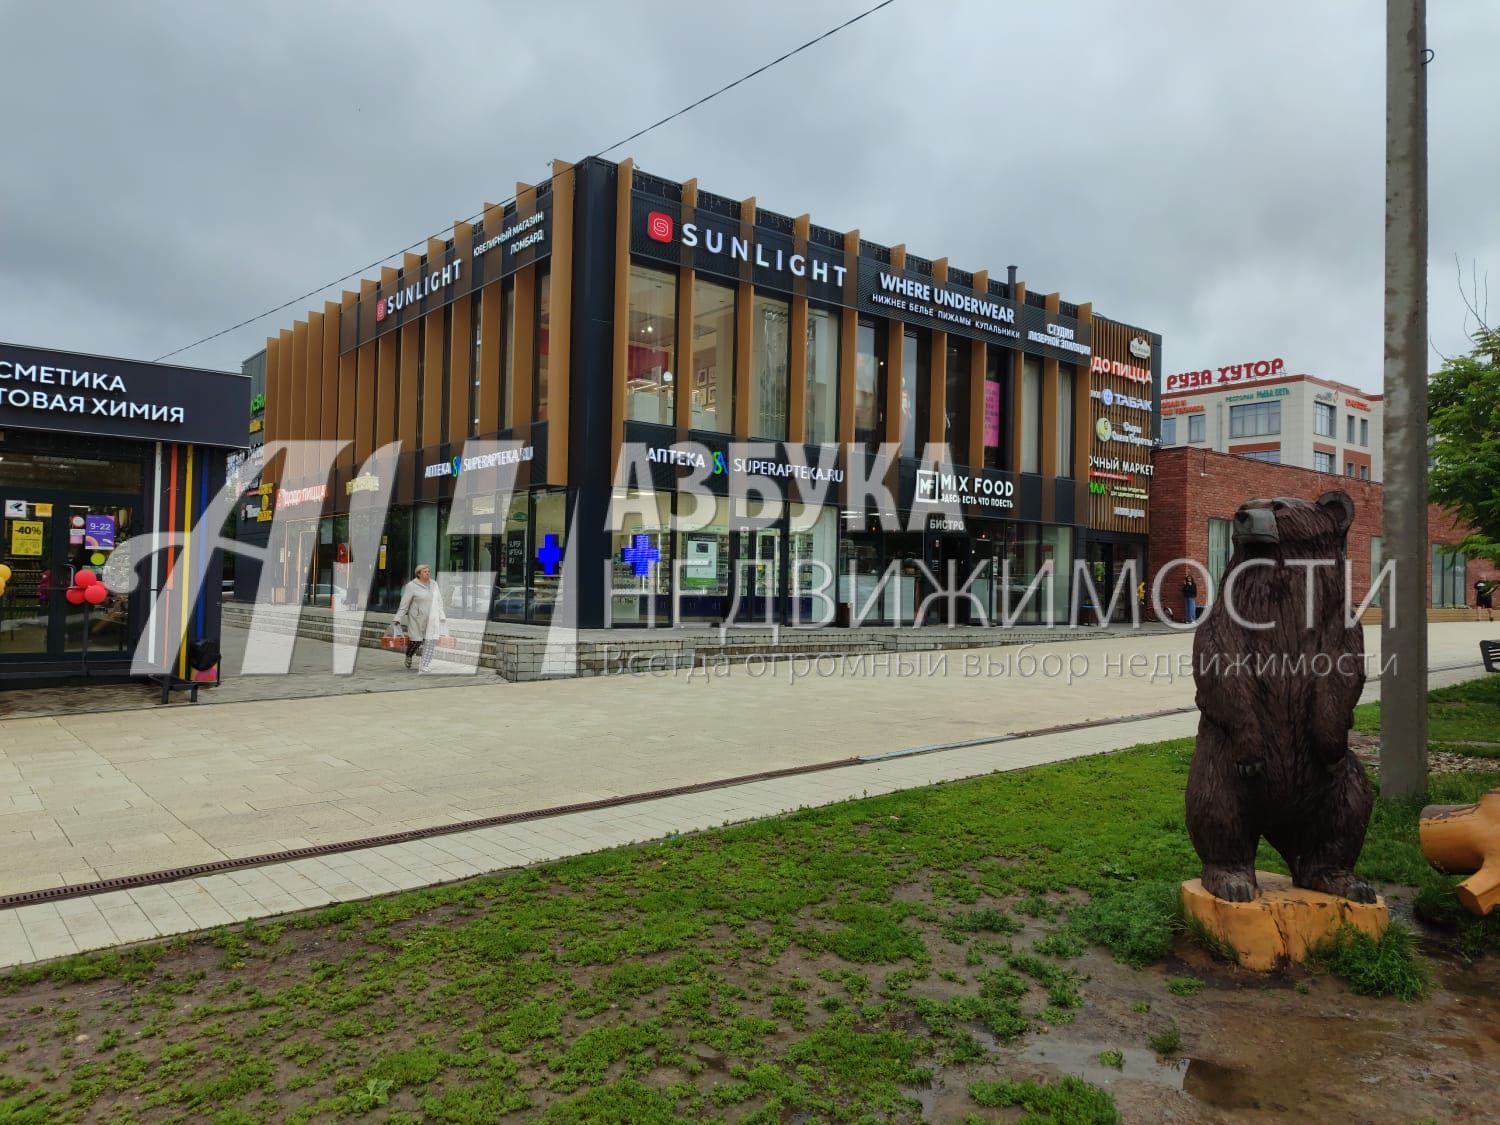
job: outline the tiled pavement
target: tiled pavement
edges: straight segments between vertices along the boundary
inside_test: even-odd
[[[1183,714],[893,758],[829,770],[452,834],[403,843],[181,880],[176,882],[0,911],[0,968],[131,942],[178,934],[456,880],[558,858],[866,796],[1094,754],[1191,733],[1196,716]]]
[[[941,743],[985,743],[475,830],[0,912],[0,964],[12,964],[465,877],[514,866],[854,797],[1090,754],[1192,732],[1193,713],[1130,722],[1127,716],[1192,706],[1192,685],[1100,675],[1100,660],[1173,650],[1185,637],[1090,642],[1091,674],[1077,681],[842,676],[801,681],[738,674],[706,684],[646,676],[485,687],[434,696],[416,693],[0,722],[0,893],[73,883],[631,794],[858,756],[870,758]],[[1431,632],[1434,684],[1472,676],[1480,627],[1443,625]],[[1086,720],[1100,725],[1027,739],[1011,735]],[[1068,645],[1046,646],[1066,661]]]

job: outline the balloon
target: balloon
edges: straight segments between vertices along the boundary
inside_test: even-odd
[[[101,552],[94,552],[90,557],[90,562],[94,565],[103,565],[106,561],[106,555]]]
[[[93,571],[86,569],[80,569],[75,576],[75,584],[79,587],[86,588],[98,582],[98,576]]]
[[[86,587],[83,591],[83,599],[92,605],[98,605],[105,601],[109,595],[107,588],[102,583],[94,583]]]
[[[0,596],[3,596],[7,584],[5,579],[0,578]]]
[[[68,603],[75,606],[83,604],[84,600],[84,592],[81,588],[75,587],[70,587],[65,591],[64,595]]]
[[[8,582],[12,575],[12,569],[6,564],[0,563],[0,581]]]

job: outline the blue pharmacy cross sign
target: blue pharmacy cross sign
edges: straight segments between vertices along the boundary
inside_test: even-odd
[[[564,553],[557,542],[557,534],[548,532],[544,537],[544,543],[536,550],[536,557],[542,565],[544,574],[550,576],[556,574],[558,565]]]
[[[647,576],[651,565],[660,560],[660,550],[654,546],[650,535],[642,533],[633,535],[631,545],[621,550],[621,560],[632,566],[633,574],[638,577]]]

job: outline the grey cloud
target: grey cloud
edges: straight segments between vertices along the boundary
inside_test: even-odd
[[[1375,388],[1381,376],[1384,13],[1364,0],[1224,6],[1169,0],[1031,5],[903,0],[622,151],[642,167],[823,223],[975,270],[1017,264],[1029,284],[1162,331],[1171,370],[1280,354],[1295,368]],[[546,175],[549,157],[576,158],[622,137],[863,8],[863,2],[812,5],[773,0],[750,8],[676,2],[534,4],[199,4],[182,0],[128,5],[0,4],[11,88],[28,92],[7,114],[0,179],[0,339],[150,358],[235,322],[423,238]],[[1447,3],[1429,6],[1432,221],[1431,326],[1435,348],[1451,354],[1465,345],[1452,257],[1500,267],[1500,212],[1491,203],[1500,163],[1485,110],[1500,100],[1500,79],[1487,54],[1500,36],[1500,8]],[[180,361],[231,368],[303,309],[299,306],[187,353]]]

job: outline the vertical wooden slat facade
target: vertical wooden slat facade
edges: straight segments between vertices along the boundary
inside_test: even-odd
[[[1128,410],[1117,402],[1107,408],[1101,402],[1090,406],[1083,456],[1085,467],[1090,454],[1108,459],[1119,458],[1126,461],[1145,462],[1151,460],[1149,448],[1115,441],[1100,443],[1094,430],[1094,418],[1109,417],[1112,427],[1122,430],[1125,424],[1137,425],[1146,435],[1151,432],[1151,417],[1143,412]],[[1150,527],[1150,502],[1136,498],[1118,498],[1106,492],[1088,496],[1089,525],[1105,532],[1147,534]],[[1119,363],[1151,373],[1153,360],[1133,357],[1129,344],[1135,336],[1151,342],[1151,332],[1094,316],[1092,338],[1093,354],[1106,364]],[[1090,389],[1110,389],[1116,393],[1143,399],[1154,399],[1154,383],[1144,383],[1110,372],[1091,372],[1087,364],[1080,368],[1082,379]],[[1145,519],[1115,515],[1115,507],[1145,509]],[[1127,484],[1150,492],[1150,478],[1127,473],[1135,478]],[[1112,479],[1107,477],[1101,481],[1108,489],[1114,487]],[[1086,466],[1081,476],[1087,481],[1089,472]]]
[[[323,341],[325,318],[322,312],[310,312],[307,321],[306,355],[303,387],[304,391],[306,416],[304,424],[304,440],[317,441],[321,439],[321,412],[324,383],[323,361],[324,357]],[[304,475],[308,477],[306,483],[318,483],[319,473],[316,466],[309,461]]]
[[[836,438],[843,448],[854,441],[855,429],[858,349],[858,315],[853,308],[851,300],[846,300],[847,307],[842,311],[840,325],[840,363],[838,400],[839,404]],[[845,262],[858,263],[859,230],[845,232],[843,240]],[[851,287],[857,284],[856,276],[850,276],[845,287]],[[853,269],[850,275],[857,275],[857,269]],[[850,466],[843,464],[847,474]]]
[[[522,268],[514,274],[516,322],[503,328],[513,367],[507,391],[510,397],[512,426],[518,436],[529,436],[533,413],[534,382],[536,369],[536,318],[538,279],[538,267],[534,264]],[[525,218],[536,212],[536,187],[518,182],[516,186],[516,219]]]
[[[338,440],[338,398],[341,385],[338,345],[341,325],[341,306],[337,303],[326,300],[323,314],[322,371],[321,386],[316,390],[321,393],[319,439],[331,442]]]
[[[886,353],[885,422],[882,442],[901,443],[904,355],[904,327],[901,322],[892,319],[885,322],[887,341]],[[898,244],[890,249],[891,270],[898,274],[905,269],[906,250],[904,245]]]
[[[696,369],[695,350],[695,308],[694,295],[696,271],[686,264],[678,272],[676,312],[675,355],[673,366],[675,375],[673,416],[679,439],[685,439],[692,424],[692,396],[694,392],[693,373]],[[682,214],[684,223],[689,222],[697,201],[697,180],[693,179],[682,183]],[[622,229],[620,241],[628,245],[628,227]]]
[[[335,438],[349,442],[338,455],[337,464],[353,472],[359,464],[355,456],[358,350],[352,350],[337,357],[338,384]],[[355,317],[358,295],[351,291],[344,291],[341,296],[340,320]],[[339,333],[333,333],[333,347],[338,348]]]
[[[455,447],[469,436],[475,401],[473,384],[474,374],[471,369],[473,325],[471,316],[477,297],[466,294],[452,303],[449,352],[447,441]],[[472,269],[473,226],[461,221],[454,223],[455,260],[463,264],[464,269]]]
[[[628,366],[629,273],[630,261],[629,235],[634,165],[628,158],[617,164],[612,353],[613,369],[610,381],[611,407],[611,446],[610,467],[612,479],[619,464],[622,445],[626,400],[625,372]]]
[[[1009,398],[1002,396],[1002,403],[1009,402],[1012,414],[1008,420],[1002,418],[1002,426],[1008,426],[1010,431],[1010,446],[1012,453],[1012,468],[1020,472],[1024,413],[1022,398],[1024,387],[1024,356],[1017,350],[1012,350],[1009,358],[1014,367],[1008,377],[1011,386]],[[1023,316],[1026,299],[1026,284],[1018,279],[1012,296],[1017,312],[1018,319]]]
[[[420,318],[413,317],[399,328],[399,349],[397,353],[397,394],[395,439],[400,441],[403,454],[414,452],[421,446],[418,411],[420,372]],[[404,256],[402,275],[399,284],[405,286],[420,282],[423,270],[421,256],[407,252]]]
[[[754,291],[750,281],[749,262],[741,263],[736,290],[736,328],[735,351],[733,432],[738,435],[749,435],[751,431],[751,385],[754,378],[752,367],[753,360],[754,308]],[[741,200],[739,218],[741,237],[750,238],[756,213],[756,202],[754,196]]]
[[[368,341],[357,348],[354,460],[356,464],[362,464],[371,454],[375,446],[376,416],[376,397],[378,382],[378,342]],[[376,282],[365,278],[361,283],[360,296],[365,301],[373,300],[377,290]]]
[[[304,388],[308,377],[308,321],[294,321],[291,332],[282,334],[282,348],[287,354],[282,362],[287,382],[287,400],[290,405],[291,417],[287,435],[298,444],[308,437],[308,413]],[[302,484],[306,467],[303,463],[303,450],[295,446],[288,457],[287,478],[295,484]]]
[[[809,304],[805,292],[801,288],[791,297],[789,332],[790,348],[787,441],[801,443],[806,441],[806,407],[808,370],[806,345],[809,317]],[[794,251],[805,254],[807,241],[810,233],[810,216],[805,214],[794,220]]]
[[[552,166],[553,247],[549,261],[550,277],[549,333],[547,342],[548,380],[547,482],[555,486],[567,484],[569,479],[570,384],[573,271],[573,209],[575,193],[575,178],[573,165],[554,159]]]
[[[605,481],[570,479],[570,472],[593,472],[588,457],[573,456],[572,423],[580,406],[572,401],[573,301],[591,290],[574,277],[574,227],[574,208],[594,223],[589,181],[566,161],[554,161],[549,189],[552,217],[543,258],[447,302],[434,295],[420,321],[407,309],[394,314],[400,324],[344,351],[357,316],[369,334],[374,296],[395,293],[452,260],[471,272],[478,228],[456,221],[451,242],[428,240],[425,257],[414,254],[331,302],[267,340],[267,438],[353,440],[338,459],[340,477],[391,440],[425,464],[460,451],[465,438],[503,433],[534,444],[546,461],[531,466],[531,482],[605,488]],[[1003,467],[1018,471],[1024,416],[1021,348],[965,335],[965,371],[954,376],[962,402],[948,402],[948,330],[967,332],[956,323],[922,325],[921,363],[930,371],[918,401],[904,402],[907,324],[875,312],[885,355],[878,441],[901,445],[904,407],[925,418],[913,452],[918,459],[930,452],[945,464],[978,468],[984,464],[986,370],[1000,355]],[[1102,408],[1089,393],[1106,384],[1123,393],[1150,398],[1152,389],[1117,378],[1091,377],[1089,363],[1065,355],[1032,357],[1042,372],[1036,441],[1043,488],[1027,480],[1027,521],[1069,520],[1109,531],[1141,533],[1145,521],[1115,518],[1111,498],[1088,493],[1089,456],[1100,449],[1092,428],[1099,414],[1149,427],[1149,419]],[[590,312],[594,324],[613,313],[612,335],[587,348],[609,348],[613,369],[578,383],[608,397],[611,467],[617,463],[627,412],[633,161],[616,166],[613,306]],[[720,415],[729,440],[746,440],[761,423],[751,404],[759,347],[753,278],[758,268],[742,257],[735,268],[734,342],[719,362],[731,365],[732,409]],[[857,430],[859,230],[841,235],[846,276],[839,322],[834,439],[852,447]],[[786,438],[792,444],[809,440],[808,280],[788,277],[788,291],[774,294],[790,308]],[[695,307],[693,253],[683,248],[677,270],[673,426],[680,441],[693,427]],[[545,274],[550,283],[546,431],[537,430],[539,280]],[[1087,304],[1078,307],[1078,322],[1091,326],[1095,354],[1128,360],[1132,329],[1096,318]],[[535,213],[546,192],[517,183],[514,209],[485,204],[484,239]],[[827,232],[803,213],[790,221],[793,254],[838,258]],[[680,185],[681,223],[731,211],[729,199],[708,196],[691,180]],[[1071,458],[1058,463],[1059,381],[1062,364],[1074,370]],[[739,202],[739,236],[753,244],[759,214],[754,196]],[[310,484],[313,465],[294,460],[282,469],[287,484]],[[931,264],[931,282],[942,287],[959,270],[942,257]],[[884,268],[901,275],[910,261],[905,245],[895,245]],[[449,485],[435,478],[418,486],[417,499],[448,496]],[[1018,281],[1011,295],[1019,326],[1025,323],[1027,287]],[[1150,451],[1112,443],[1107,453],[1147,461]],[[1049,318],[1062,314],[1061,295],[1050,292],[1043,303]],[[970,286],[977,295],[988,293],[989,273],[977,271]],[[506,323],[505,287],[514,289],[514,323]],[[645,191],[675,198],[656,181],[641,177]],[[603,351],[579,350],[591,365],[608,361]],[[1076,503],[1067,504],[1068,478],[1077,482]],[[409,483],[401,485],[397,505],[410,502]],[[946,428],[950,406],[959,428]],[[515,261],[497,249],[493,262]],[[766,219],[781,231],[786,220]],[[897,487],[895,466],[886,484]]]
[[[375,447],[380,447],[397,439],[397,360],[400,341],[400,332],[388,332],[376,340],[377,372],[375,395]],[[390,293],[398,285],[399,273],[394,267],[382,267],[381,295]]]
[[[929,336],[929,381],[927,411],[927,433],[918,435],[918,456],[927,457],[926,451],[922,447],[923,442],[937,445],[946,442],[947,332],[931,330]],[[945,285],[948,277],[948,262],[945,257],[932,262],[932,279],[937,286]],[[946,455],[938,454],[948,464],[953,464],[953,451],[949,450]]]
[[[479,295],[480,334],[477,425],[473,431],[480,436],[494,434],[503,428],[504,407],[502,397],[511,395],[511,387],[503,385],[502,330],[509,333],[510,325],[502,325],[503,307],[501,283],[496,281],[485,285]],[[484,231],[487,237],[502,228],[504,221],[503,206],[486,203],[483,212]]]
[[[422,398],[420,444],[421,448],[431,448],[442,443],[444,423],[443,394],[448,375],[443,364],[446,338],[445,323],[449,314],[440,302],[433,302],[434,306],[423,316],[424,330],[421,394]],[[444,240],[429,239],[427,247],[427,271],[443,268],[447,246]]]

